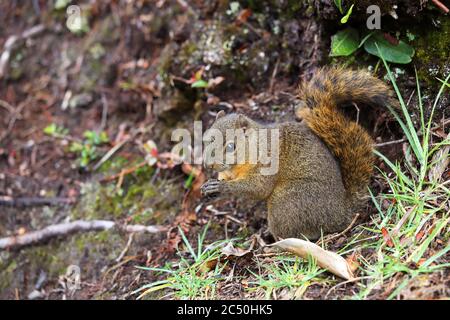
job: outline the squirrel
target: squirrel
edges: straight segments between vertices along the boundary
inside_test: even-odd
[[[231,165],[214,161],[210,164],[204,159],[207,167],[219,172],[219,178],[207,181],[201,188],[202,195],[226,194],[247,197],[257,200],[265,200],[267,204],[269,229],[274,238],[305,237],[313,241],[322,235],[342,231],[350,224],[355,214],[361,210],[368,192],[368,186],[373,170],[373,140],[362,126],[348,118],[339,110],[339,106],[350,103],[359,103],[372,106],[396,105],[391,91],[385,83],[363,70],[356,71],[338,67],[320,69],[309,82],[304,82],[299,86],[298,95],[301,102],[296,108],[295,113],[300,122],[296,121],[267,125],[255,121],[244,115],[235,113],[226,115],[220,110],[212,127],[225,135],[227,129],[257,130],[274,128],[279,130],[279,161],[277,173],[270,175],[262,175],[260,171],[261,164],[251,164],[246,157],[243,163]],[[222,150],[224,154],[237,152],[233,141],[225,144]]]

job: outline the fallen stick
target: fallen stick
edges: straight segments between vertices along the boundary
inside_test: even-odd
[[[45,30],[45,25],[40,24],[26,30],[19,35],[14,35],[9,37],[6,41],[4,45],[4,50],[0,57],[0,79],[5,76],[6,71],[12,52],[16,48],[18,41],[23,41],[40,33]]]
[[[111,176],[102,178],[100,181],[101,182],[108,182],[112,181],[116,179],[132,173],[148,164],[147,160],[142,162],[130,168],[124,169],[119,173]]]
[[[0,205],[16,207],[36,206],[49,205],[59,205],[72,204],[76,201],[74,198],[54,197],[18,197],[16,198],[8,196],[0,196]]]
[[[438,0],[432,0],[433,3],[440,9],[445,13],[447,14],[449,11],[449,10],[443,3]]]
[[[337,238],[343,235],[349,231],[349,230],[353,228],[353,227],[360,215],[358,212],[354,217],[350,224],[348,225],[346,229],[345,229],[341,232],[337,234],[333,235],[327,239],[325,239],[322,241],[322,245],[323,247],[324,243],[328,243],[328,242]]]
[[[53,225],[44,228],[40,230],[34,231],[21,235],[0,238],[0,250],[11,249],[16,249],[24,246],[42,242],[51,238],[68,235],[72,233],[79,232],[100,231],[113,229],[111,228],[117,227],[121,230],[131,233],[139,232],[156,233],[161,232],[166,230],[166,227],[137,225],[120,225],[113,221],[103,220],[95,220],[89,221],[81,220],[77,220],[72,222]]]

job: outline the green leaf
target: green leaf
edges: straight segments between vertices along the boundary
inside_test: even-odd
[[[348,28],[338,32],[332,36],[331,43],[331,51],[330,56],[348,56],[354,52],[358,49],[359,41],[359,34],[357,30],[352,28]]]
[[[414,54],[414,49],[403,41],[399,41],[397,45],[392,44],[387,40],[385,38],[382,33],[378,32],[366,40],[364,44],[364,48],[368,53],[376,56],[381,58],[380,52],[385,60],[389,62],[397,63],[402,64],[406,64],[410,63]],[[380,53],[378,51],[376,44],[378,44],[379,49]]]
[[[192,171],[189,175],[187,180],[185,181],[184,188],[188,189],[190,188],[195,177],[193,173]]]
[[[69,151],[72,152],[81,152],[79,151],[83,150],[83,145],[81,143],[77,142],[72,142],[72,144],[70,146]]]
[[[100,134],[100,141],[101,143],[105,143],[109,142],[109,138],[106,132],[104,131],[103,130]]]
[[[201,79],[197,81],[193,82],[191,86],[193,88],[204,88],[208,87],[208,82],[205,81]]]
[[[65,128],[54,123],[52,123],[43,129],[43,132],[48,135],[50,136],[57,137],[62,137],[68,134],[68,129]]]
[[[56,133],[57,131],[57,127],[55,123],[53,123],[44,128],[43,132],[48,135],[52,135]]]
[[[347,14],[343,17],[341,19],[341,23],[343,24],[347,23],[348,20],[352,12],[354,5],[353,3],[352,5],[347,12]]]
[[[335,4],[339,10],[342,15],[344,12],[342,6],[342,0],[334,0]]]

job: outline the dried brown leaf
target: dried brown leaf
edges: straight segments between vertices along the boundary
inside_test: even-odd
[[[315,244],[309,241],[293,238],[289,238],[277,242],[271,245],[288,251],[297,255],[305,259],[309,256],[312,256],[317,262],[319,266],[346,280],[352,280],[354,276],[348,263],[344,258],[336,253],[326,250]]]

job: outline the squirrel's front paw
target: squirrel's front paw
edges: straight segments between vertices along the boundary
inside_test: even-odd
[[[206,196],[216,194],[220,192],[221,190],[222,182],[218,180],[214,179],[210,180],[209,180],[201,186],[201,192],[203,196]]]

